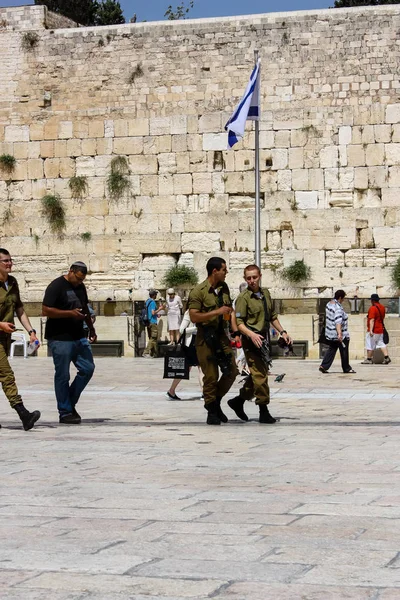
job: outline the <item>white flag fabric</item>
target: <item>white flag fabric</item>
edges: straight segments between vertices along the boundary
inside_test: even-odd
[[[244,95],[235,110],[232,116],[225,125],[225,130],[228,131],[228,148],[232,148],[233,145],[243,138],[245,128],[246,120],[259,120],[260,116],[260,58],[257,62],[252,73]]]

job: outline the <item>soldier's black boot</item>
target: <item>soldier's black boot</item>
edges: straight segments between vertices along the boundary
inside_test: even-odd
[[[276,422],[276,419],[272,417],[273,416],[269,413],[268,406],[265,404],[260,404],[259,407],[259,422],[261,423],[272,424]]]
[[[40,419],[41,413],[38,411],[29,412],[22,403],[20,403],[16,405],[15,404],[14,408],[18,414],[23,425],[24,430],[27,431],[33,428],[34,424]]]
[[[228,422],[228,418],[227,417],[223,412],[221,408],[221,402],[222,398],[218,397],[216,398],[217,408],[217,414],[221,422],[226,423]]]
[[[218,408],[217,401],[213,401],[212,403],[205,404],[205,407],[208,412],[207,419],[206,423],[210,425],[219,425],[221,424],[221,420],[219,416],[218,415]]]
[[[244,404],[245,400],[239,396],[237,396],[227,401],[230,408],[235,412],[238,417],[239,418],[244,421],[248,421],[249,420],[247,415],[244,411]]]

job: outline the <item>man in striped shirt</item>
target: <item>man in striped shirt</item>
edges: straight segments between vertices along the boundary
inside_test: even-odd
[[[326,310],[325,336],[328,343],[328,349],[319,368],[320,372],[327,373],[332,364],[338,349],[340,353],[342,369],[344,373],[355,373],[349,363],[349,347],[350,337],[348,329],[348,315],[344,310],[342,304],[346,294],[343,289],[335,292],[334,298],[326,305]]]

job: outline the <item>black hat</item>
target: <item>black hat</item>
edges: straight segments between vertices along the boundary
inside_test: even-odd
[[[370,298],[371,300],[371,301],[375,302],[379,302],[380,299],[378,294],[374,293],[376,294],[372,294]]]

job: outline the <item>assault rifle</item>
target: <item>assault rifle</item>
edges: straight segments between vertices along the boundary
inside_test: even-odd
[[[215,361],[220,369],[223,375],[228,376],[231,374],[232,368],[232,359],[231,354],[225,354],[218,332],[215,328],[208,326],[209,327],[204,326],[203,329],[204,340],[206,344],[213,352],[213,356],[208,358],[211,361]]]

